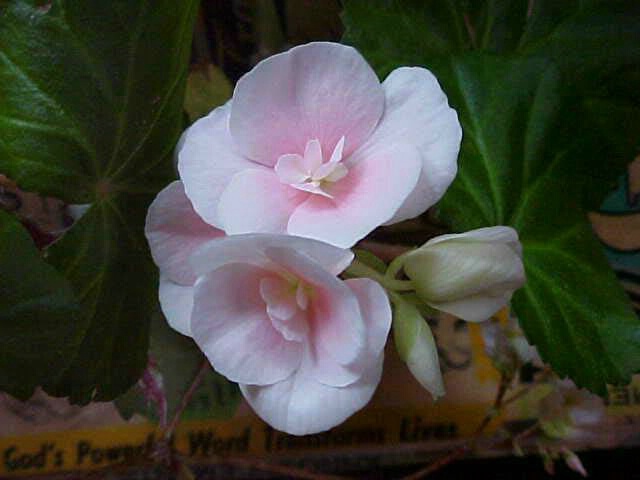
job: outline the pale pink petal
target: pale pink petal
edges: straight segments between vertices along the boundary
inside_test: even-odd
[[[377,227],[391,218],[413,189],[420,174],[421,160],[417,150],[413,147],[395,144],[380,148],[366,157],[361,157],[356,152],[349,160],[349,172],[344,178],[326,188],[327,192],[335,198],[331,199],[314,195],[310,197],[296,209],[290,217],[287,230],[289,234],[303,236],[320,240],[342,247],[350,247]]]
[[[355,362],[345,367],[330,361],[330,356],[322,349],[323,345],[309,345],[309,360],[307,364],[309,375],[319,382],[327,385],[340,387],[349,385],[357,381],[360,377],[383,353],[391,325],[392,314],[388,298],[383,288],[377,283],[369,279],[361,278],[346,280],[346,284],[352,291],[358,301],[366,331],[366,345],[364,354]]]
[[[318,168],[323,162],[322,147],[318,139],[312,139],[307,142],[305,149],[303,158],[305,167],[308,171],[312,172]]]
[[[301,342],[304,342],[307,337],[309,331],[308,314],[307,312],[300,310],[296,311],[294,315],[286,319],[282,319],[271,315],[271,312],[268,310],[274,328],[279,331],[286,340]]]
[[[275,166],[275,171],[282,183],[291,184],[304,182],[309,176],[304,165],[304,161],[303,157],[297,154],[288,154],[280,157]]]
[[[345,137],[343,135],[336,145],[334,149],[330,158],[329,163],[336,163],[340,161],[342,159],[345,141]]]
[[[309,375],[306,367],[308,360],[304,361],[300,369],[287,379],[269,386],[260,386],[240,385],[241,390],[247,401],[261,418],[276,429],[295,435],[304,435],[325,431],[341,423],[366,405],[370,400],[380,380],[382,372],[383,354],[373,361],[361,377],[355,382],[345,387],[333,387],[317,382]]]
[[[223,228],[228,235],[265,232],[270,233],[284,233],[291,213],[309,194],[282,183],[272,170],[262,169],[250,169],[239,173],[234,176],[221,196],[218,207],[219,219]]]
[[[159,290],[159,298],[162,311],[170,326],[182,334],[191,337],[191,333],[190,322],[193,305],[194,287],[176,284],[163,275],[160,275]]]
[[[296,292],[296,302],[300,309],[306,310],[308,308],[309,302],[309,298],[306,292],[305,291],[304,286],[301,282],[297,287]]]
[[[332,198],[332,196],[326,192],[320,187],[318,183],[306,182],[308,183],[302,183],[291,185],[294,188],[302,191],[311,193],[323,196],[327,198]]]
[[[235,174],[249,168],[258,168],[256,164],[244,158],[236,151],[228,131],[228,123],[230,103],[214,110],[207,116],[196,121],[183,135],[178,153],[178,169],[187,195],[193,204],[195,211],[208,223],[219,228],[223,227],[218,218],[218,201],[224,189]]]
[[[159,193],[150,206],[147,215],[145,229],[145,234],[149,243],[152,256],[162,273],[174,282],[185,285],[193,285],[196,278],[187,260],[190,254],[205,242],[214,238],[224,236],[224,232],[215,228],[203,221],[201,217],[194,211],[191,203],[185,194],[182,182],[176,181],[169,185]]]
[[[344,281],[347,285],[357,297],[365,324],[367,335],[367,349],[372,358],[376,358],[383,352],[391,326],[392,320],[392,314],[389,300],[385,291],[377,282],[367,278],[357,278]]]
[[[260,295],[259,286],[261,278],[272,276],[271,272],[250,265],[238,263],[230,263],[219,268],[198,279],[195,286],[194,305],[191,321],[191,329],[194,339],[210,361],[215,370],[233,381],[250,384],[265,385],[280,381],[288,377],[299,367],[302,353],[302,343],[288,341],[273,327],[267,314],[265,304]]]
[[[277,276],[273,277],[265,277],[260,282],[260,294],[266,305],[267,313],[283,320],[289,319],[297,312],[298,308],[296,296],[289,292],[290,286],[283,278]]]
[[[348,173],[347,168],[342,164],[337,164],[331,172],[325,178],[325,180],[331,182],[335,182],[345,177]]]
[[[380,119],[384,108],[384,92],[373,70],[356,50],[350,47],[334,43],[317,42],[296,47],[284,53],[267,58],[239,80],[234,91],[229,127],[236,144],[246,157],[272,167],[281,155],[292,153],[303,154],[309,140],[318,139],[324,152],[331,152],[343,136],[346,136],[345,155],[349,154],[366,140]]]
[[[211,241],[194,253],[190,258],[190,262],[195,273],[199,276],[228,263],[241,262],[262,266],[268,265],[272,263],[265,255],[265,249],[272,247],[289,248],[307,256],[313,261],[322,266],[325,270],[333,275],[337,275],[349,266],[353,259],[353,253],[349,250],[338,248],[329,244],[309,239],[287,235],[261,234],[245,234],[226,237]]]
[[[423,163],[420,179],[412,193],[388,223],[393,223],[406,219],[415,217],[437,202],[451,183],[457,172],[457,160],[462,134],[462,130],[455,111],[449,107],[446,96],[434,76],[427,69],[416,67],[402,67],[393,71],[383,83],[385,94],[385,110],[379,124],[362,149],[368,152],[374,152],[383,146],[396,143],[412,145],[418,149]]]
[[[313,343],[320,348],[336,362],[345,365],[357,362],[366,349],[366,331],[359,307],[358,300],[345,283],[334,275],[328,272],[319,264],[314,262],[308,257],[294,250],[283,247],[271,247],[266,250],[266,255],[277,265],[301,280],[312,288],[312,295],[309,342]]]

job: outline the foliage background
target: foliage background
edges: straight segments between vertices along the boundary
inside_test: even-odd
[[[487,225],[510,224],[519,230],[523,243],[528,282],[513,303],[526,334],[556,371],[601,394],[608,383],[624,383],[640,366],[640,324],[605,259],[584,214],[597,205],[638,150],[640,109],[637,85],[640,78],[640,7],[635,1],[487,1],[354,0],[342,2],[274,1],[171,1],[117,0],[110,2],[7,0],[0,2],[0,170],[27,190],[58,197],[69,203],[91,203],[90,211],[63,237],[43,253],[37,250],[16,218],[0,211],[0,337],[0,389],[26,399],[37,385],[78,402],[111,399],[124,393],[136,382],[147,363],[149,320],[156,309],[156,273],[141,232],[147,206],[157,191],[175,176],[171,152],[183,127],[230,96],[232,84],[262,58],[304,41],[341,39],[359,49],[382,78],[399,65],[422,65],[434,71],[460,117],[464,132],[459,177],[437,209],[414,222],[376,231],[373,237],[395,243],[418,244],[447,227],[460,231]],[[187,353],[180,367],[192,372],[197,358]],[[182,339],[159,339],[169,345]]]

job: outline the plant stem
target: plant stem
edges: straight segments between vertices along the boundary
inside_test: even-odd
[[[398,256],[392,260],[385,274],[385,278],[395,280],[398,274],[403,267],[404,262],[405,258],[409,252],[407,252]]]
[[[345,272],[345,274],[351,277],[366,277],[375,280],[388,290],[393,291],[412,291],[415,289],[412,282],[410,281],[397,280],[392,278],[388,278],[384,275],[360,261],[355,259]]]
[[[457,448],[437,459],[422,469],[402,478],[402,480],[419,480],[437,471],[455,461],[464,457],[475,449],[478,441],[486,428],[499,413],[503,405],[505,395],[512,380],[511,376],[503,374],[500,381],[492,407],[481,421],[474,432],[472,440],[468,443]]]
[[[211,368],[207,359],[205,357],[189,388],[182,397],[180,404],[175,413],[170,424],[165,431],[164,437],[167,441],[172,437],[184,411],[191,400],[195,392],[200,385],[206,372]]]

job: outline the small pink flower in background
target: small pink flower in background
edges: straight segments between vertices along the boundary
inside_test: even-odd
[[[352,262],[352,252],[313,240],[286,235],[252,234],[222,237],[222,232],[206,224],[194,211],[184,193],[180,182],[174,182],[160,193],[149,209],[146,231],[153,257],[161,272],[160,299],[162,308],[171,326],[180,332],[193,338],[217,371],[239,384],[245,397],[259,415],[275,428],[294,434],[306,434],[326,430],[340,423],[368,403],[379,382],[382,370],[383,350],[391,324],[391,312],[386,293],[377,283],[368,279],[341,280],[336,276]]]
[[[185,132],[178,151],[178,167],[187,195],[204,221],[231,234],[262,232],[283,233],[316,239],[348,248],[378,226],[418,216],[440,198],[456,174],[461,130],[455,111],[448,106],[447,99],[434,76],[424,68],[401,68],[394,70],[381,85],[374,72],[355,49],[338,44],[321,42],[299,46],[263,61],[238,81],[232,100],[197,122]]]

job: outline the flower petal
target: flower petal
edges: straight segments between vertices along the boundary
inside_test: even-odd
[[[303,365],[295,374],[283,381],[269,386],[258,386],[240,385],[241,390],[247,401],[260,417],[276,429],[295,435],[304,435],[325,431],[341,423],[368,403],[379,383],[382,373],[383,357],[381,353],[368,367],[358,381],[345,387],[332,387],[317,382],[309,375],[303,359]]]
[[[219,237],[224,236],[224,232],[213,227],[205,222],[194,210],[191,203],[185,194],[182,182],[176,181],[169,185],[159,193],[150,206],[146,218],[145,232],[153,258],[163,274],[174,282],[184,285],[193,285],[196,278],[187,260],[190,254],[197,248],[207,241]]]
[[[357,299],[364,323],[366,334],[366,340],[365,351],[359,357],[357,361],[353,362],[347,367],[331,362],[331,355],[326,352],[323,344],[310,345],[309,351],[310,355],[309,370],[312,377],[321,383],[332,386],[346,386],[358,380],[364,371],[368,369],[371,363],[376,361],[383,352],[391,325],[392,314],[387,295],[380,285],[370,279],[361,278],[346,280],[345,282]]]
[[[267,385],[283,380],[292,374],[299,367],[302,351],[302,343],[286,341],[280,333],[274,329],[266,312],[266,306],[260,295],[259,286],[261,279],[273,274],[256,266],[238,263],[231,263],[218,268],[197,280],[195,287],[194,302],[191,323],[191,329],[194,339],[210,361],[215,370],[233,381],[250,384]]]
[[[483,294],[502,298],[505,291],[512,292],[524,283],[525,275],[521,259],[508,245],[497,243],[484,243],[480,242],[470,243],[451,240],[446,242],[419,249],[408,255],[404,265],[405,272],[416,284],[418,292],[424,300],[444,303],[465,297]]]
[[[191,333],[190,322],[193,305],[194,287],[181,285],[174,283],[165,276],[161,274],[159,285],[159,300],[162,311],[170,326],[181,334],[191,337]]]
[[[383,352],[391,326],[392,320],[392,314],[389,300],[385,291],[377,282],[367,278],[347,279],[345,282],[355,295],[358,300],[367,333],[367,349],[371,358],[376,358]]]
[[[303,157],[297,154],[288,154],[280,157],[274,169],[279,179],[282,183],[289,184],[304,182],[308,177],[305,167],[303,163],[304,161]]]
[[[256,164],[244,158],[236,151],[228,131],[228,121],[231,105],[228,103],[214,110],[207,116],[198,120],[184,133],[179,146],[178,155],[178,169],[187,195],[193,204],[195,211],[208,223],[222,229],[222,225],[218,218],[218,204],[220,196],[233,176],[237,173],[246,169],[259,167]]]
[[[473,295],[457,300],[453,300],[449,302],[428,302],[429,305],[438,310],[449,313],[464,320],[472,322],[480,322],[488,319],[509,303],[513,293],[513,288],[508,291],[491,296],[484,293]]]
[[[334,199],[322,197],[317,195],[311,196],[294,211],[289,220],[287,231],[291,234],[317,239],[341,247],[350,247],[374,229],[391,218],[413,189],[420,175],[421,161],[419,154],[414,148],[396,144],[382,147],[375,151],[370,151],[365,158],[358,152],[349,158],[348,174],[339,181],[324,188]]]
[[[452,240],[463,242],[475,242],[498,243],[506,244],[517,254],[521,257],[522,249],[517,231],[511,227],[505,226],[493,226],[481,228],[458,234],[447,234],[434,237],[424,244],[424,246],[435,245],[442,242]]]
[[[227,263],[242,262],[250,263],[254,265],[264,265],[271,262],[265,255],[265,250],[270,247],[276,247],[289,248],[307,256],[313,261],[322,266],[325,270],[333,275],[337,275],[347,268],[352,261],[354,256],[350,250],[342,249],[319,241],[288,235],[260,234],[246,234],[225,237],[211,241],[203,246],[190,257],[192,267],[197,275],[203,275]]]
[[[268,247],[265,252],[269,259],[279,266],[311,286],[313,290],[311,306],[309,342],[313,344],[323,353],[322,357],[328,355],[335,362],[345,366],[356,362],[366,350],[366,341],[367,335],[361,314],[357,298],[344,282],[304,255],[288,248],[278,247]],[[322,382],[340,381],[328,375],[323,377]]]
[[[393,326],[394,330],[394,338],[397,351],[400,357],[407,365],[409,369],[418,382],[436,399],[444,395],[445,391],[439,363],[437,346],[430,327],[415,306],[403,300],[396,300]]]
[[[289,215],[309,194],[282,183],[274,172],[266,169],[249,169],[236,174],[232,179],[220,198],[218,209],[219,219],[225,231],[228,235],[265,232],[272,233],[285,233]]]
[[[296,47],[286,52],[265,59],[238,81],[234,92],[229,125],[230,131],[240,151],[247,157],[268,166],[273,166],[281,155],[292,153],[302,154],[309,140],[318,139],[324,152],[332,152],[342,136],[346,137],[345,154],[349,154],[366,140],[380,119],[384,108],[384,93],[375,73],[358,52],[350,47],[334,43],[318,42]]]
[[[304,164],[306,168],[309,172],[312,172],[318,168],[323,162],[322,146],[319,140],[314,138],[308,141],[306,145],[303,158]]]
[[[455,111],[449,107],[446,97],[436,79],[427,69],[416,67],[403,67],[392,71],[382,84],[385,92],[385,111],[377,127],[362,149],[375,151],[382,145],[401,143],[414,146],[418,149],[423,163],[420,179],[410,195],[388,223],[395,223],[418,215],[437,202],[455,177],[457,170],[457,161],[462,135],[462,130]]]

